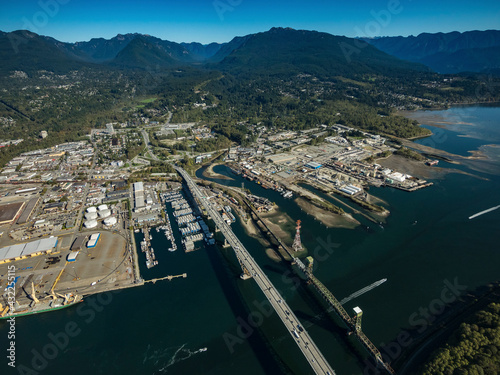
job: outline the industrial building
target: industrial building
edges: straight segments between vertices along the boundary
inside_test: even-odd
[[[138,224],[140,224],[146,222],[151,222],[157,220],[157,218],[158,218],[156,214],[145,214],[147,215],[142,215],[137,217],[136,219]]]
[[[17,203],[12,203],[0,206],[0,225],[9,224],[13,223],[19,216],[25,204],[25,202],[15,202]]]
[[[33,224],[33,228],[38,229],[46,227],[50,225],[50,222],[49,222],[44,219],[40,219],[42,220],[38,220]]]
[[[207,159],[213,156],[212,155],[211,153],[209,154],[198,155],[195,159],[195,163],[198,163],[196,164],[203,162],[203,160]]]
[[[50,203],[45,205],[43,209],[45,213],[55,212],[60,210],[64,210],[66,206],[66,202],[57,202],[53,203]]]
[[[93,233],[90,237],[88,242],[87,243],[87,248],[94,248],[97,244],[100,238],[100,233]]]
[[[358,193],[363,190],[362,189],[353,185],[347,185],[339,190],[349,195],[353,195]]]
[[[0,264],[23,259],[36,256],[43,254],[47,254],[52,252],[57,245],[58,241],[58,237],[52,237],[43,239],[26,243],[18,244],[5,247],[0,249]]]
[[[24,194],[29,192],[33,192],[37,191],[37,188],[35,187],[31,188],[29,188],[17,190],[15,193],[16,194]]]
[[[17,224],[24,224],[28,222],[36,206],[40,199],[40,197],[36,197],[29,200],[28,203],[19,217]]]
[[[141,210],[145,207],[144,194],[144,187],[142,182],[138,182],[133,184],[134,194],[134,207],[136,212],[140,211]]]
[[[118,200],[126,199],[130,197],[129,192],[125,190],[118,190],[116,191],[108,192],[106,193],[106,197],[107,198],[103,199],[103,203],[107,203],[115,201],[120,201]]]
[[[305,163],[305,167],[316,170],[320,168],[321,166],[322,168],[322,164],[320,164],[316,162],[311,161],[306,164]]]
[[[78,251],[82,250],[83,246],[84,243],[87,237],[85,236],[78,236],[73,242],[72,247],[71,245],[70,251]]]
[[[72,251],[72,253],[71,251],[69,255],[68,253],[67,260],[68,262],[72,262],[76,261],[76,259],[79,253],[79,251]]]
[[[396,181],[401,183],[404,182],[407,176],[399,172],[394,172],[387,175],[387,179],[390,180]]]

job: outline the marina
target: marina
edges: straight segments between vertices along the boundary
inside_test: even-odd
[[[176,192],[163,194],[161,197],[164,203],[170,203],[172,211],[172,215],[175,219],[182,237],[181,242],[185,252],[191,252],[197,249],[195,244],[204,240],[208,244],[213,245],[215,242],[213,236],[208,227],[198,213],[195,212],[188,201],[184,198],[182,194]],[[165,233],[169,232],[169,237],[173,238],[172,229],[168,217],[168,213],[166,210],[167,223],[168,229]],[[175,251],[176,249],[175,241],[172,240],[172,246],[168,251]],[[232,214],[228,219],[230,221],[235,219]]]
[[[141,250],[145,254],[146,258],[146,265],[148,269],[149,269],[159,264],[158,263],[158,262],[155,255],[154,250],[151,246],[150,239],[151,241],[151,237],[149,237],[148,233],[150,232],[146,229],[147,230],[143,230],[144,236],[144,240],[140,242]]]

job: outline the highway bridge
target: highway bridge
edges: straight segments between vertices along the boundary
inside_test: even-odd
[[[316,374],[331,375],[336,374],[330,366],[308,333],[302,326],[298,319],[271,282],[237,237],[197,186],[187,172],[179,167],[175,167],[176,169],[184,179],[193,196],[197,198],[200,203],[212,218],[219,229],[225,237],[230,246],[233,248],[245,274],[254,279],[272,306]]]

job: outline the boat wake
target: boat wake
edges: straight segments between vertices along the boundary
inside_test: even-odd
[[[379,286],[385,282],[387,281],[386,277],[368,286],[361,289],[345,298],[340,301],[341,306],[342,305],[354,299],[371,290]]]
[[[497,209],[500,208],[500,205],[493,207],[488,209],[475,214],[469,217],[469,219],[473,219],[484,214],[488,213]]]
[[[368,286],[363,288],[340,301],[340,304],[344,304],[379,286],[388,280],[384,278]],[[303,321],[302,325],[306,330],[322,319],[329,313],[333,312],[334,308],[330,306],[326,311],[318,314],[314,316],[307,321]],[[280,342],[285,339],[289,339],[289,335],[282,335],[284,336],[272,341]]]
[[[154,367],[161,366],[159,370],[154,372],[154,374],[162,374],[167,373],[169,367],[175,364],[186,360],[197,354],[207,351],[206,347],[195,350],[190,350],[189,348],[185,348],[187,344],[183,344],[182,346],[178,347],[172,347],[161,350],[153,350],[150,352],[150,347],[149,345],[142,363],[153,362]]]

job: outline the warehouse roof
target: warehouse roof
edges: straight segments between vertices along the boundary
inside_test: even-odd
[[[6,247],[0,249],[0,261],[8,259],[12,259],[17,257],[21,257],[28,256],[34,253],[48,251],[56,247],[57,246],[58,238],[56,237],[52,237],[43,239],[26,243],[19,244],[13,245]]]

